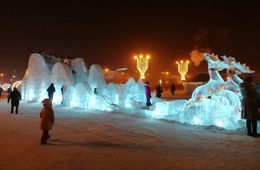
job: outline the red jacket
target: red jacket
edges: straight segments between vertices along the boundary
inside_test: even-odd
[[[151,98],[151,90],[149,86],[150,85],[145,84],[144,88],[145,87],[146,98]]]

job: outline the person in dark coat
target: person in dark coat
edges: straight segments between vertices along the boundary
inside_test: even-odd
[[[18,111],[19,103],[21,99],[21,95],[17,88],[15,86],[13,90],[8,97],[8,103],[9,103],[11,99],[11,112],[9,113],[13,113],[14,109],[15,106],[16,108],[15,113],[18,114]]]
[[[65,103],[64,102],[64,93],[65,89],[64,84],[61,88],[62,100],[61,104]]]
[[[3,91],[3,88],[1,86],[0,89],[0,99]]]
[[[10,86],[7,90],[8,98],[11,93],[12,91],[12,88]]]
[[[150,82],[146,81],[144,87],[145,87],[146,101],[146,106],[151,106],[152,105],[150,101],[151,96],[151,92],[150,88],[149,83]]]
[[[156,97],[160,98],[161,96],[162,91],[163,92],[161,84],[158,84],[156,87]]]
[[[171,84],[171,91],[173,97],[175,94],[175,90],[176,90],[174,82]]]
[[[53,83],[51,83],[51,84],[48,88],[47,90],[49,99],[52,100],[53,99],[54,91],[55,93],[55,88]]]
[[[257,93],[255,85],[252,77],[246,77],[243,83],[241,83],[241,92],[243,97],[242,102],[242,118],[245,119],[246,119],[247,135],[255,137],[259,136],[259,134],[257,134],[257,120],[259,120],[260,119],[260,115],[258,111],[259,105],[259,100],[258,102],[259,96],[259,94]]]

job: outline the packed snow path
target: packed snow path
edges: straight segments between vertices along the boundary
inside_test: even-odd
[[[40,140],[41,132],[39,128],[39,110],[42,108],[40,104],[22,102],[18,115],[10,114],[9,105],[5,99],[1,99],[0,106],[0,144],[1,148],[0,155],[0,170],[29,170],[33,169],[42,170],[52,169],[59,170],[65,170],[120,169],[195,169],[260,169],[260,138],[252,138],[242,134],[245,131],[239,131],[233,132],[219,129],[212,126],[208,127],[201,127],[181,124],[174,122],[167,122],[150,119],[145,119],[117,113],[94,112],[90,112],[59,106],[54,106],[56,121],[53,129],[50,133],[52,136],[48,144],[44,146],[40,145]]]

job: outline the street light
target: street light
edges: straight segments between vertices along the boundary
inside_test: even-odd
[[[187,60],[184,62],[182,59],[179,63],[177,60],[176,64],[178,65],[178,72],[179,72],[181,76],[181,80],[187,80],[185,79],[185,75],[186,75],[188,71],[188,67],[189,61]]]
[[[145,73],[148,69],[148,61],[150,58],[149,54],[148,56],[147,54],[146,57],[142,57],[144,56],[142,54],[138,56],[134,56],[134,60],[135,58],[137,62],[137,70],[139,71],[140,75],[140,79],[145,79]]]

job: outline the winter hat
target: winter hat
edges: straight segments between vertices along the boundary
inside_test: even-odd
[[[42,103],[48,105],[52,106],[50,105],[52,105],[52,101],[50,99],[46,98],[43,100],[42,99]]]

